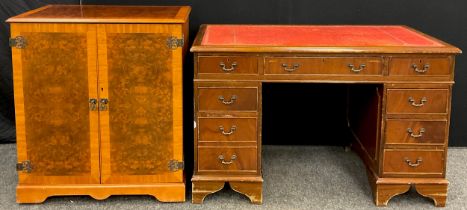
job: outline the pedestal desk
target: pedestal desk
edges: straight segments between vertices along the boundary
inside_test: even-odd
[[[262,84],[280,82],[295,83],[343,83],[348,84],[347,122],[353,137],[352,149],[359,155],[366,166],[369,182],[372,188],[376,205],[383,206],[394,196],[406,192],[413,185],[418,193],[434,200],[436,206],[445,206],[448,183],[446,179],[446,160],[455,55],[460,53],[460,49],[405,26],[297,26],[275,25],[202,25],[191,50],[194,54],[195,70],[194,74],[195,166],[192,180],[193,203],[202,203],[206,196],[221,189],[228,182],[232,189],[248,196],[253,203],[262,203],[261,141],[262,123],[262,107],[269,104],[262,104]]]

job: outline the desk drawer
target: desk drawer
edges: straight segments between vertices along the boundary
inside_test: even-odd
[[[448,89],[387,89],[387,114],[421,114],[425,113],[432,114],[442,114],[447,113],[448,97]]]
[[[199,56],[198,59],[198,68],[200,74],[258,74],[257,59],[256,57],[240,56]]]
[[[235,147],[211,147],[207,148],[199,147],[198,150],[198,171],[203,172],[207,172],[211,171],[214,172],[219,171],[242,172],[257,172],[257,148]]]
[[[240,141],[247,142],[245,141],[256,142],[257,140],[257,118],[199,118],[198,122],[199,130],[199,141],[214,141],[231,142]]]
[[[446,139],[447,125],[447,120],[433,121],[411,120],[387,120],[386,125],[386,129],[385,134],[386,144],[433,144],[444,145]]]
[[[309,57],[265,57],[265,74],[322,74],[327,75],[331,74],[346,75],[382,75],[382,59],[378,57]]]
[[[447,76],[451,74],[451,60],[449,57],[435,58],[426,58],[420,57],[422,58],[392,58],[390,62],[389,69],[389,75],[412,76]]]
[[[383,175],[403,175],[426,176],[434,176],[438,177],[443,175],[444,171],[445,165],[444,151],[440,150],[384,150],[383,171]]]
[[[258,102],[258,89],[256,88],[212,88],[214,87],[204,88],[200,87],[198,92],[199,106],[199,111],[256,111]]]

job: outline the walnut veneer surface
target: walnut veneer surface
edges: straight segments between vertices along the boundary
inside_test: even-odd
[[[187,48],[185,43],[174,47],[167,44],[170,38],[187,39],[189,7],[148,7],[55,5],[40,8],[9,19],[12,40],[26,40],[25,45],[12,45],[15,104],[17,133],[18,170],[17,203],[41,203],[49,196],[66,195],[89,195],[96,199],[105,199],[111,195],[144,194],[151,195],[162,201],[172,202],[185,200],[185,184],[183,168],[176,164],[183,161],[182,114],[182,58]]]
[[[262,203],[261,138],[262,126],[262,107],[269,104],[262,104],[262,83],[286,82],[311,83],[348,83],[347,117],[349,129],[354,137],[352,147],[359,155],[367,167],[368,179],[372,188],[376,205],[383,206],[394,196],[406,192],[413,184],[419,193],[434,200],[436,206],[444,206],[447,194],[446,159],[455,55],[461,53],[460,49],[405,26],[314,26],[258,25],[202,25],[191,49],[195,57],[194,91],[195,143],[195,165],[192,179],[193,203],[202,203],[206,196],[219,190],[228,182],[235,191],[245,194],[254,203]]]

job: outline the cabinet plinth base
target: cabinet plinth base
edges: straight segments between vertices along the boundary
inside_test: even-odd
[[[435,206],[440,207],[444,207],[446,203],[447,194],[447,190],[449,182],[443,178],[380,178],[370,171],[368,171],[369,181],[372,188],[374,198],[376,206],[386,206],[391,198],[397,195],[402,194],[410,190],[411,187],[413,186],[417,192],[421,195],[429,198],[434,201]]]
[[[235,191],[244,195],[248,197],[253,204],[262,204],[262,185],[263,181],[261,177],[257,177],[253,179],[238,179],[228,180],[216,179],[210,180],[202,178],[198,178],[194,177],[192,180],[192,203],[197,204],[201,204],[204,200],[207,195],[212,194],[219,191],[225,187],[225,183],[229,183],[230,187]]]
[[[150,195],[162,202],[185,202],[185,182],[179,183],[167,183],[145,184],[111,184],[69,185],[18,185],[16,189],[16,203],[43,203],[48,197],[55,196],[86,195],[88,195],[97,200],[103,200],[113,195]]]

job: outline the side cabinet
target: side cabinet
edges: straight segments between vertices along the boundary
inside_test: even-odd
[[[67,19],[51,18],[46,22],[29,16],[45,16],[55,10],[74,11],[74,6],[48,6],[10,19],[11,25],[11,35],[10,44],[12,48],[14,72],[14,86],[17,132],[18,172],[17,203],[41,203],[49,196],[64,195],[89,195],[96,199],[105,199],[111,195],[134,194],[149,194],[162,201],[172,202],[185,200],[185,183],[183,171],[182,100],[182,59],[185,47],[186,29],[189,7],[149,7],[150,11],[144,7],[115,7],[114,12],[124,15],[124,11],[141,15],[156,14],[170,10],[180,19],[149,19],[143,23],[139,20],[121,19],[105,21],[98,19],[91,23],[87,18],[76,24]],[[98,6],[85,6],[91,16],[103,9]]]

